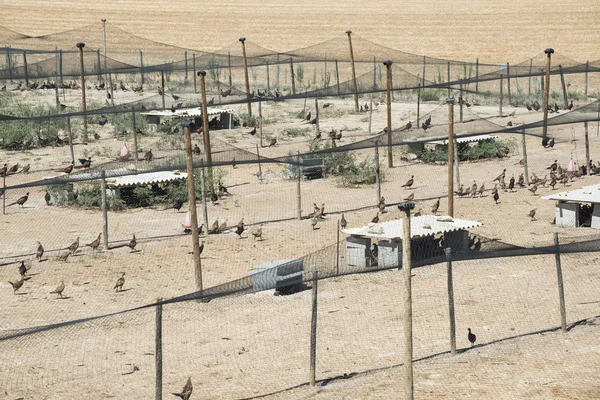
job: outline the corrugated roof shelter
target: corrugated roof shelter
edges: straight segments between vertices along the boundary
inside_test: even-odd
[[[482,135],[470,136],[466,137],[462,137],[456,138],[456,143],[460,143],[481,142],[482,141],[499,139],[499,135],[492,135],[484,134]],[[427,142],[427,144],[444,145],[448,145],[448,140],[436,140]]]
[[[587,226],[600,230],[600,184],[595,185],[587,186],[566,192],[557,193],[541,197],[545,200],[553,200],[557,201],[555,209],[555,224],[558,226],[568,226],[572,227]]]
[[[119,188],[137,186],[148,185],[156,183],[161,183],[179,180],[187,179],[187,173],[176,171],[160,171],[158,172],[152,172],[106,179],[107,187],[112,188]]]
[[[453,218],[448,216],[442,216],[425,215],[411,218],[411,238],[427,236],[431,236],[442,233],[460,230],[464,230],[482,225],[480,222]],[[343,232],[351,235],[368,237],[380,239],[401,239],[404,237],[403,230],[403,221],[399,219],[397,220],[387,221],[369,225],[364,227],[344,229]]]
[[[168,110],[154,110],[142,113],[141,114],[146,116],[148,123],[157,125],[161,123],[161,118],[171,119],[175,118],[182,119],[188,118],[193,120],[195,126],[202,126],[202,107],[197,107],[195,108],[179,108],[172,111]],[[212,129],[231,129],[234,125],[232,109],[224,109],[208,107],[207,112],[208,116],[211,120],[208,126]]]

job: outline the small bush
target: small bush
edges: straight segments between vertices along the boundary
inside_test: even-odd
[[[480,142],[473,146],[468,143],[459,143],[457,149],[458,156],[460,161],[487,159],[492,159],[497,158],[497,154],[500,150],[505,156],[514,151],[516,146],[513,141],[497,140],[488,140]],[[424,163],[447,162],[448,158],[447,147],[438,146],[435,150],[424,150],[419,157]]]
[[[421,101],[439,101],[440,97],[444,96],[441,89],[426,89],[421,92]]]
[[[308,128],[288,128],[284,130],[284,133],[288,136],[292,137],[305,136],[309,133],[311,129],[307,127]]]

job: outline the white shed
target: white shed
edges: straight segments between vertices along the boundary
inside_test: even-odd
[[[556,200],[555,215],[555,222],[557,226],[562,226],[577,227],[582,226],[600,229],[600,184],[588,186],[566,192],[557,193],[541,197],[545,200]]]

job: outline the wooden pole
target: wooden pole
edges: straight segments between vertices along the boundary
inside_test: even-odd
[[[463,105],[464,101],[463,96],[463,83],[461,79],[459,82],[459,120],[462,124],[463,120]]]
[[[340,250],[340,222],[338,219],[337,224],[337,233],[336,252],[336,276],[340,275],[339,274],[339,270]]]
[[[201,264],[199,248],[199,240],[198,223],[196,201],[194,175],[194,170],[192,152],[191,135],[189,125],[185,125],[184,130],[186,153],[187,181],[188,191],[188,202],[190,210],[192,226],[192,249],[194,264],[194,273],[196,290],[200,291],[203,289]],[[208,230],[208,224],[205,228]]]
[[[108,242],[108,234],[109,236],[108,227],[108,212],[107,214],[108,209],[106,187],[106,174],[105,170],[101,170],[101,179],[100,183],[101,195],[101,202],[103,221],[103,244],[105,251],[109,251]]]
[[[23,51],[24,72],[26,86],[28,89],[29,85],[28,67],[27,60],[26,51]]]
[[[327,70],[327,53],[325,53],[324,56],[324,60],[323,79],[323,88],[324,88],[328,87]]]
[[[554,49],[549,48],[544,51],[547,55],[547,60],[545,76],[544,94],[543,107],[543,137],[547,137],[547,127],[548,111],[548,107],[550,88],[550,76],[551,60],[551,56],[554,52]]]
[[[266,63],[266,67],[267,83],[267,94],[270,93],[270,75],[269,66],[269,62],[267,59]]]
[[[589,61],[586,61],[585,72],[585,77],[584,94],[586,101],[588,97],[588,81],[589,65]]]
[[[562,333],[566,332],[566,316],[564,292],[563,280],[561,263],[559,242],[558,233],[554,231],[555,256],[557,274],[558,290],[560,303],[561,325]]]
[[[260,147],[263,147],[263,127],[262,108],[262,102],[263,101],[259,100],[259,131]]]
[[[97,49],[97,78],[100,83],[101,79],[101,73],[102,69],[101,66],[100,49]]]
[[[376,169],[375,169],[376,191],[376,203],[374,204],[379,204],[379,203],[381,199],[381,188],[380,173],[379,152],[378,145],[378,141],[375,141],[375,163]]]
[[[83,121],[84,126],[83,129],[82,141],[87,145],[88,137],[88,123],[87,119],[86,92],[85,76],[84,67],[84,63],[83,48],[85,47],[85,43],[80,42],[76,44],[80,51],[80,61],[81,79],[82,101]]]
[[[134,159],[136,163],[136,170],[137,168],[137,161],[139,160],[138,155],[139,154],[138,149],[138,142],[137,131],[135,113],[135,107],[132,107],[132,126],[134,142]]]
[[[476,94],[478,94],[478,90],[479,76],[479,60],[477,57],[476,62],[476,69],[475,86],[475,90]]]
[[[54,87],[55,91],[55,95],[56,105],[59,112],[60,112],[60,100],[58,88],[59,88],[58,81],[59,83],[58,77],[59,65],[59,57],[58,50],[59,49],[55,48],[56,63],[55,72],[55,83]]]
[[[447,100],[448,106],[448,168],[447,172],[448,180],[447,188],[448,194],[448,212],[449,216],[454,217],[453,198],[454,198],[453,187],[454,187],[453,176],[454,146],[454,100],[450,98]]]
[[[163,370],[162,347],[162,305],[161,303],[162,299],[158,298],[157,300],[155,322],[155,400],[162,400],[162,386]]]
[[[291,73],[290,71],[291,77],[292,94],[295,95],[296,93],[295,83],[294,68],[293,59],[294,58],[290,57],[290,65]]]
[[[420,124],[420,108],[421,90],[421,85],[419,82],[417,93],[417,118],[416,125],[418,129],[421,125]]]
[[[370,104],[369,112],[368,129],[368,134],[371,135],[372,120],[373,106],[373,96],[371,93]]]
[[[558,66],[560,74],[561,84],[563,94],[564,104],[564,109],[566,110],[568,107],[568,96],[566,88],[564,76],[562,66],[559,64]]]
[[[184,80],[187,84],[188,78],[188,64],[187,55],[187,51],[184,51],[184,65],[185,73]]]
[[[507,73],[507,92],[509,106],[512,102],[511,93],[511,88],[510,69],[510,65],[507,61],[507,69],[506,67]]]
[[[318,99],[319,98],[315,97],[315,109],[316,127],[316,132],[318,133],[320,132],[319,117],[319,110]]]
[[[427,57],[423,56],[423,61],[422,78],[422,85],[424,88],[425,84],[426,66],[426,58]]]
[[[454,156],[453,154],[454,159],[453,159],[456,178],[456,187],[460,187],[460,167],[459,165],[460,163],[458,151],[458,143],[455,138],[454,140],[453,138],[454,144],[453,148]]]
[[[212,156],[210,140],[209,125],[207,106],[206,91],[205,81],[206,71],[200,71],[196,74],[200,77],[201,97],[202,101],[201,106],[202,106],[203,126],[203,131],[204,153],[205,151],[207,165],[209,169],[212,168]],[[209,176],[213,177],[212,174],[209,170]]]
[[[11,49],[8,45],[6,48],[7,53],[7,57],[8,69],[9,80],[11,84],[13,83],[12,76],[12,69],[13,67],[12,62]]]
[[[74,164],[74,155],[73,140],[73,136],[71,126],[70,117],[67,117],[67,121],[68,139],[69,144],[71,159],[71,160]]]
[[[192,55],[192,59],[193,79],[194,93],[197,93],[197,84],[196,65],[196,56],[194,52]]]
[[[377,67],[376,58],[374,55],[373,60],[373,68],[374,66],[373,75],[373,89],[376,89],[377,87],[377,76],[376,71],[377,73]]]
[[[393,168],[392,144],[391,123],[391,70],[392,60],[387,60],[382,63],[386,66],[387,88],[386,92],[387,120],[387,147],[388,167]]]
[[[302,212],[301,191],[302,167],[302,165],[300,157],[299,152],[297,152],[296,160],[298,164],[297,171],[297,216],[298,220],[302,220]]]
[[[279,88],[280,82],[280,58],[279,54],[277,54],[277,58],[276,73],[276,87]]]
[[[529,71],[528,82],[528,95],[530,98],[531,94],[531,82],[533,70],[532,59],[530,59]]]
[[[60,82],[61,88],[63,88],[62,92],[63,94],[63,100],[65,97],[64,83],[63,74],[63,53],[62,48],[59,52],[59,70]]]
[[[258,165],[258,178],[260,183],[264,182],[263,181],[262,173],[262,169],[260,159],[261,159],[260,156],[258,144],[256,144],[257,155]]]
[[[165,77],[164,70],[161,70],[161,89],[162,107],[163,109],[166,108],[165,97]]]
[[[346,33],[348,37],[351,63],[352,76],[354,92],[355,112],[359,112],[358,90],[356,78],[355,62],[354,57],[352,42],[351,35],[352,31],[347,29]]]
[[[312,305],[311,326],[310,349],[310,385],[314,387],[316,384],[316,354],[317,338],[318,298],[318,271],[313,272],[312,293]]]
[[[584,130],[585,142],[586,162],[586,168],[588,172],[588,176],[590,173],[589,169],[590,167],[590,152],[589,145],[588,126],[588,122],[584,120]]]
[[[524,172],[525,177],[524,175],[526,185],[529,186],[528,162],[527,153],[525,129],[524,131],[524,129],[520,132],[522,132],[522,146],[523,152]]]
[[[413,354],[412,310],[412,297],[411,274],[411,226],[410,207],[406,206],[404,210],[405,214],[403,221],[402,254],[402,267],[404,270],[404,282],[405,286],[403,304],[405,350],[404,353],[405,358],[404,362],[405,378],[405,400],[414,400],[413,385],[413,368],[412,364]]]
[[[242,45],[242,49],[244,65],[245,86],[246,88],[246,96],[248,100],[247,105],[248,114],[251,118],[252,116],[252,108],[250,100],[251,96],[250,91],[249,79],[248,74],[248,68],[246,52],[245,43],[245,37],[242,37],[238,40],[240,41]]]
[[[445,250],[447,269],[447,280],[448,302],[449,315],[450,335],[450,342],[451,354],[456,354],[456,338],[455,315],[454,301],[453,286],[453,277],[451,255],[451,248],[447,247]]]
[[[335,63],[335,67],[336,81],[337,91],[338,97],[341,93],[340,83],[339,76],[338,61],[336,58]]]
[[[447,97],[450,97],[451,95],[451,89],[449,84],[450,84],[451,77],[450,68],[451,70],[450,63],[451,62],[447,62],[447,73],[448,93]]]
[[[144,67],[143,62],[143,54],[142,50],[139,51],[140,57],[140,72],[141,84],[144,85],[145,81]]]
[[[503,74],[500,74],[500,92],[499,111],[499,117],[502,117],[503,115]]]
[[[6,174],[7,173],[3,174],[3,194],[2,198],[3,202],[3,215],[6,215],[6,210],[5,212],[6,206],[6,198],[7,194],[6,189]]]
[[[204,228],[205,232],[208,234],[209,225],[207,207],[207,200],[205,180],[204,165],[204,161],[201,157],[200,164],[200,174],[201,194],[202,208]]]

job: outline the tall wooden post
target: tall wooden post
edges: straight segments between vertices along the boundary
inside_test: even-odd
[[[586,101],[588,97],[588,81],[589,65],[589,61],[586,61],[585,72],[585,77],[584,90],[584,94]]]
[[[338,97],[341,93],[340,83],[339,76],[338,61],[336,58],[335,63],[335,67],[336,83]]]
[[[155,400],[162,400],[162,386],[163,370],[162,347],[162,299],[158,297],[157,302],[155,320]]]
[[[162,107],[163,109],[166,108],[165,97],[165,75],[164,70],[161,70],[161,89]]]
[[[73,133],[72,133],[70,117],[67,117],[67,121],[68,139],[69,146],[70,150],[71,160],[74,164],[74,157],[73,138]]]
[[[462,124],[463,120],[463,105],[464,101],[463,94],[463,82],[461,79],[459,82],[459,120]]]
[[[590,165],[590,156],[589,143],[588,126],[588,122],[584,120],[584,132],[585,142],[586,162],[586,168],[588,172],[588,176],[590,173],[590,169],[589,171]]]
[[[28,68],[27,60],[26,51],[23,51],[24,72],[25,81],[27,89],[29,87],[29,83]]]
[[[316,127],[316,132],[319,133],[320,131],[319,112],[318,98],[316,96],[315,99],[315,109]]]
[[[451,75],[450,68],[451,70],[450,62],[447,62],[447,73],[448,93],[447,97],[450,97],[451,95],[451,86],[450,88]]]
[[[520,132],[522,132],[522,149],[523,153],[524,171],[524,175],[526,185],[529,186],[528,162],[527,153],[525,129],[524,131],[524,129]]]
[[[8,73],[10,83],[12,84],[13,83],[12,76],[12,70],[13,66],[12,63],[12,59],[11,50],[9,46],[6,47],[7,55]]]
[[[108,219],[107,208],[108,210],[106,187],[106,173],[104,169],[101,172],[101,179],[100,183],[101,195],[101,202],[103,221],[103,242],[104,250],[107,251],[109,250],[108,243],[108,234],[109,236],[108,227]]]
[[[194,52],[192,55],[192,63],[193,75],[192,73],[193,79],[194,93],[197,93],[197,84],[196,65],[196,56]]]
[[[377,70],[376,57],[373,57],[373,64],[374,68],[373,73],[373,89],[376,89],[377,87],[377,78],[376,74]]]
[[[351,30],[347,30],[346,33],[348,37],[349,43],[350,54],[352,74],[354,92],[355,112],[359,112],[358,89],[357,85],[356,76],[354,56],[351,36],[352,32]]]
[[[301,191],[302,167],[302,165],[300,157],[299,152],[297,152],[296,160],[298,165],[297,168],[298,173],[297,174],[297,216],[298,220],[302,220],[302,212]]]
[[[279,88],[280,84],[280,56],[281,55],[277,54],[277,58],[276,63],[277,63],[276,68],[276,87]]]
[[[475,90],[476,94],[478,94],[478,90],[479,76],[479,60],[477,57],[476,62],[476,68],[475,85]]]
[[[313,272],[312,293],[312,302],[311,325],[310,350],[310,385],[314,387],[316,384],[316,356],[317,338],[318,298],[318,271]]]
[[[229,80],[229,87],[231,88],[233,87],[232,80],[232,73],[231,60],[231,56],[229,50],[228,53],[228,62]]]
[[[564,103],[564,107],[565,111],[567,109],[569,104],[568,101],[568,96],[566,88],[564,76],[562,66],[559,64],[558,66],[560,74],[561,85],[563,94]]]
[[[258,172],[257,176],[258,178],[260,183],[263,183],[261,161],[258,144],[256,144],[257,157],[258,163]]]
[[[528,84],[528,96],[531,96],[531,82],[533,70],[533,62],[531,58],[530,61],[529,67]]]
[[[548,107],[550,88],[550,76],[551,60],[551,56],[554,52],[553,48],[548,48],[544,51],[547,55],[547,59],[545,77],[544,93],[543,108],[543,137],[547,137],[547,127],[548,111]]]
[[[142,50],[139,51],[140,59],[140,73],[141,85],[144,85],[145,81],[144,67],[143,60],[143,54]]]
[[[295,95],[296,93],[295,80],[294,68],[293,59],[294,58],[290,57],[290,67],[291,81],[292,91],[292,95]]]
[[[206,90],[205,81],[206,71],[200,71],[196,74],[200,77],[201,97],[202,101],[201,108],[202,106],[203,126],[203,134],[204,150],[206,157],[207,166],[212,169],[212,157],[210,140],[209,127],[208,113],[207,109]]]
[[[260,146],[262,149],[263,145],[263,127],[262,108],[262,100],[259,100],[259,134]]]
[[[447,186],[448,196],[448,212],[449,216],[454,217],[453,201],[454,197],[453,189],[454,185],[453,178],[454,145],[454,99],[449,98],[445,101],[448,105],[448,163],[447,176],[448,182]]]
[[[500,74],[500,92],[499,111],[499,117],[502,117],[503,115],[503,74]]]
[[[560,304],[561,324],[561,328],[563,332],[566,332],[566,314],[564,292],[563,280],[561,263],[559,241],[558,232],[554,232],[555,258],[557,274],[558,291],[559,295]]]
[[[7,194],[6,189],[6,174],[7,173],[3,174],[3,193],[2,197],[3,205],[3,215],[6,215],[5,208],[6,210],[6,198]]]
[[[380,173],[379,152],[378,145],[378,141],[375,141],[375,162],[376,170],[375,168],[376,190],[376,203],[374,204],[379,204],[379,203],[381,199],[381,188]]]
[[[84,127],[82,139],[85,144],[87,144],[88,138],[88,122],[87,120],[86,93],[85,74],[84,69],[84,65],[83,48],[85,47],[85,43],[80,42],[75,45],[79,48],[80,52],[80,61],[81,79],[82,101],[82,110],[84,114],[83,119]]]
[[[404,331],[405,350],[404,353],[405,358],[404,362],[405,378],[405,394],[404,399],[409,400],[414,400],[413,387],[413,368],[412,364],[413,354],[412,310],[412,296],[411,273],[411,221],[410,210],[415,207],[413,202],[408,202],[400,209],[406,213],[403,219],[402,250],[402,267],[404,270],[404,282],[405,286],[403,303]]]
[[[391,125],[391,70],[392,60],[387,60],[382,63],[386,66],[387,88],[386,92],[387,120],[387,147],[388,167],[393,168],[392,142]]]
[[[336,251],[336,276],[339,275],[339,270],[340,250],[340,222],[338,219],[337,224],[337,232]]]
[[[506,71],[507,69],[507,91],[508,101],[509,105],[510,105],[512,101],[511,94],[511,86],[510,69],[510,65],[507,61],[506,67],[507,66]]]
[[[417,93],[417,117],[416,126],[417,128],[421,126],[420,123],[420,108],[421,90],[421,85],[419,82]]]
[[[266,60],[266,66],[267,84],[267,94],[270,93],[270,75],[269,66],[269,62],[270,61]]]
[[[424,88],[425,84],[426,68],[426,58],[427,57],[423,56],[423,61],[422,78],[422,85]]]
[[[187,84],[188,78],[188,66],[187,51],[184,51],[184,67],[185,71],[184,80]]]
[[[451,354],[456,354],[456,338],[455,315],[453,285],[452,260],[451,262],[451,248],[447,247],[445,250],[447,269],[447,280],[448,302],[449,315],[450,335],[450,342]]]
[[[192,249],[194,264],[194,273],[196,288],[200,292],[203,288],[201,264],[199,248],[199,240],[198,223],[196,201],[194,175],[194,170],[192,152],[191,136],[189,128],[189,121],[183,124],[184,130],[186,153],[187,181],[188,191],[188,202],[190,210],[192,226]],[[208,230],[208,224],[205,228]]]
[[[206,183],[204,173],[204,160],[202,157],[200,160],[200,187],[202,202],[202,222],[204,222],[204,230],[208,235],[208,230],[210,225],[208,225],[208,208],[206,205]],[[200,263],[202,266],[202,259],[200,259]]]
[[[368,129],[368,134],[371,135],[372,120],[373,108],[373,94],[371,94],[369,110]]]
[[[242,45],[242,49],[244,64],[245,88],[246,86],[246,96],[248,100],[247,104],[247,108],[249,116],[252,117],[252,108],[250,100],[251,96],[249,83],[248,70],[247,58],[246,53],[245,43],[246,37],[242,37],[238,40],[240,41]]]
[[[101,73],[102,69],[101,66],[100,49],[97,49],[97,78],[100,83],[101,79]]]
[[[138,147],[138,142],[137,131],[135,113],[135,107],[132,107],[132,126],[134,142],[134,159],[136,162],[136,170],[137,168],[137,161],[139,160],[138,155],[139,154]]]

